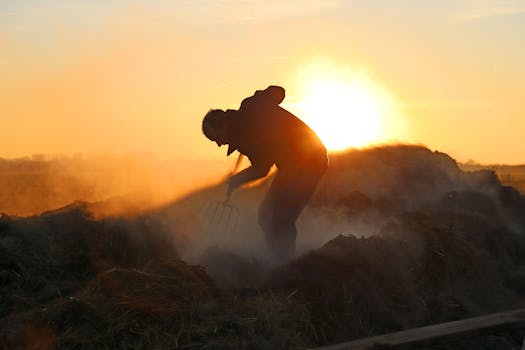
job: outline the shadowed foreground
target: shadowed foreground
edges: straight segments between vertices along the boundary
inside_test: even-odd
[[[204,190],[168,206],[135,217],[95,219],[90,215],[90,204],[79,203],[34,217],[19,218],[2,215],[0,223],[0,347],[12,349],[94,348],[103,349],[202,349],[302,349],[525,306],[525,198],[515,189],[501,185],[494,173],[488,171],[462,172],[449,156],[420,147],[398,146],[351,152],[331,157],[330,168],[303,221],[338,219],[349,229],[338,232],[331,226],[315,226],[317,240],[305,240],[302,255],[285,265],[276,267],[259,257],[248,255],[233,245],[204,247],[190,259],[188,252],[200,235],[195,209],[217,192],[214,188]],[[432,349],[520,349],[524,334],[522,330],[505,329],[493,334],[477,334],[464,339],[425,345]],[[237,200],[249,207],[260,195],[261,187],[244,190]],[[239,229],[245,241],[254,234],[247,223]]]

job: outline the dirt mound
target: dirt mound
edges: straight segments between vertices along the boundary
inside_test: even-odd
[[[525,262],[523,252],[525,248],[523,235],[510,232],[503,226],[482,220],[478,214],[467,215],[451,211],[421,213],[414,212],[401,215],[384,227],[379,235],[371,237],[340,236],[321,247],[274,271],[267,287],[290,291],[296,290],[299,298],[310,305],[314,324],[324,342],[334,342],[413,327],[426,325],[518,307],[525,303],[525,297],[514,273]]]
[[[316,203],[329,203],[340,198],[354,191],[359,191],[373,198],[389,197],[396,198],[399,207],[426,201],[436,194],[440,194],[462,184],[462,173],[454,160],[444,153],[434,152],[422,146],[401,146],[380,147],[331,155],[329,169],[320,185],[316,199]]]
[[[83,288],[99,273],[114,267],[135,268],[142,267],[151,260],[162,258],[173,258],[177,256],[173,242],[167,241],[165,231],[157,230],[158,226],[142,218],[97,220],[92,219],[84,203],[77,203],[70,206],[29,218],[19,218],[3,215],[0,219],[0,290],[2,297],[0,301],[0,317],[37,308],[55,299],[74,294]]]
[[[38,307],[54,299],[73,293],[83,287],[95,274],[91,262],[89,247],[89,237],[93,229],[93,224],[81,208],[77,208],[26,219],[3,216],[0,226],[0,292],[2,296],[0,300],[0,317]]]

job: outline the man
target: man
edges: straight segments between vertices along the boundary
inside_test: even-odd
[[[325,147],[315,133],[304,123],[292,114],[279,106],[285,96],[285,90],[278,86],[270,86],[264,90],[257,90],[254,95],[243,100],[239,110],[210,110],[203,119],[202,129],[205,136],[219,146],[228,144],[228,156],[236,150],[250,158],[251,166],[232,176],[228,181],[228,198],[233,190],[246,183],[267,176],[274,163],[278,170],[271,186],[259,209],[259,223],[265,234],[268,246],[280,263],[294,256],[297,231],[295,222],[314,192],[319,181],[327,169],[328,161]]]

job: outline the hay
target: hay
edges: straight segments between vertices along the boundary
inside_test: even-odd
[[[200,266],[190,266],[179,260],[170,261],[156,261],[148,263],[143,269],[133,269],[113,268],[98,275],[98,279],[104,293],[115,300],[120,305],[133,310],[149,314],[169,314],[182,311],[193,303],[211,295],[213,283]]]

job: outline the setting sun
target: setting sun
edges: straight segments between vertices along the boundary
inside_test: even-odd
[[[314,130],[325,144],[329,150],[341,150],[353,147],[361,147],[384,142],[398,137],[402,124],[394,113],[392,99],[385,89],[362,73],[357,73],[327,61],[318,61],[302,67],[297,75],[298,93],[288,107],[295,112]]]
[[[308,87],[305,95],[299,105],[305,120],[316,132],[326,145],[328,149],[339,150],[350,147],[361,147],[377,141],[381,137],[380,113],[381,109],[380,102],[374,99],[364,88],[357,83],[347,83],[329,80],[314,82]]]

